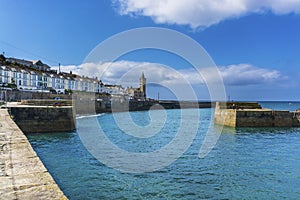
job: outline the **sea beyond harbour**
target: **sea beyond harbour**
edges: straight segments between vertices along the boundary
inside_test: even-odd
[[[132,174],[123,172],[107,167],[90,154],[82,143],[78,132],[67,133],[29,134],[28,139],[42,161],[64,193],[70,200],[77,199],[250,199],[300,199],[300,128],[231,128],[225,127],[217,143],[210,153],[204,158],[198,158],[199,150],[209,126],[214,109],[200,109],[199,127],[195,138],[192,144],[182,156],[170,165],[153,172]],[[135,138],[124,133],[118,129],[112,114],[103,114],[91,117],[79,117],[76,121],[87,124],[94,123],[95,117],[113,144],[123,149],[136,152],[149,152],[160,148],[169,143],[176,134],[179,125],[178,121],[182,110],[175,109],[173,110],[160,110],[131,112],[130,116],[137,125],[145,126],[150,123],[149,112],[156,112],[159,116],[160,112],[166,112],[167,119],[165,125],[158,134],[147,139]],[[263,107],[282,110],[295,110],[300,108],[300,102],[260,102]],[[189,109],[191,114],[195,109]]]

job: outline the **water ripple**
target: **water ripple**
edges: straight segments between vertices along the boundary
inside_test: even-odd
[[[169,166],[153,173],[133,174],[122,173],[107,167],[91,156],[82,144],[76,132],[60,134],[34,134],[28,136],[32,145],[48,169],[69,199],[299,199],[300,193],[300,159],[299,155],[300,149],[300,129],[296,128],[288,129],[273,129],[267,128],[255,129],[251,128],[225,129],[216,146],[205,158],[199,159],[197,155],[209,122],[211,112],[208,108],[201,111],[203,121],[194,142],[184,155]],[[177,129],[175,122],[167,124],[161,133],[146,140],[133,138],[121,132],[113,125],[111,115],[106,114],[97,117],[103,128],[111,131],[110,140],[124,149],[137,152],[146,152],[155,150],[162,147],[170,141]],[[167,112],[176,119],[178,111],[171,110]],[[138,112],[136,120],[143,120],[143,112]],[[89,118],[81,119],[89,122]],[[136,113],[130,113],[134,117]]]

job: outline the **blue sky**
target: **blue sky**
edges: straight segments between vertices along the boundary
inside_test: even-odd
[[[141,0],[103,1],[93,0],[76,2],[69,0],[61,1],[55,0],[49,1],[27,0],[1,0],[0,15],[0,51],[5,52],[5,56],[29,59],[40,59],[54,68],[60,62],[64,71],[72,70],[78,73],[89,75],[97,75],[102,65],[87,68],[81,65],[86,56],[101,42],[113,35],[133,28],[148,27],[162,27],[178,31],[191,37],[204,47],[219,68],[225,84],[227,94],[236,100],[299,100],[300,74],[300,0],[289,1],[279,0],[269,1],[247,0],[225,1],[169,0],[159,1]],[[109,75],[102,77],[104,81],[111,83],[116,82],[122,70],[141,65],[146,66],[145,73],[148,79],[155,76],[155,69],[159,64],[163,64],[182,72],[187,79],[193,80],[191,84],[195,87],[200,99],[205,100],[209,98],[205,91],[205,87],[190,70],[191,66],[185,61],[179,57],[166,52],[149,50],[133,52],[122,57],[112,65]],[[159,87],[149,88],[149,95],[155,97]],[[162,75],[153,80],[159,84],[166,76]],[[166,99],[173,97],[161,91],[160,97]],[[135,74],[137,79],[140,74]]]

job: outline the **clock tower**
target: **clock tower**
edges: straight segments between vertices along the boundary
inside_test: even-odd
[[[146,79],[144,75],[144,73],[142,73],[142,76],[140,78],[140,92],[144,93],[144,98],[146,98]]]

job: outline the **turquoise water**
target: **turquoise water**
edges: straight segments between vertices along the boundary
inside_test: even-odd
[[[69,199],[300,199],[300,128],[240,128],[236,129],[225,128],[213,150],[205,158],[199,159],[198,153],[207,129],[213,109],[200,109],[200,125],[196,137],[190,147],[180,158],[170,165],[158,171],[138,174],[123,173],[104,165],[93,157],[84,147],[77,132],[69,133],[42,134],[27,135],[33,147],[47,168]],[[178,124],[177,120],[180,116],[180,110],[167,110],[167,123],[159,134],[147,139],[132,138],[118,130],[111,114],[106,114],[96,117],[104,130],[109,132],[109,139],[117,145],[129,151],[146,152],[155,150],[170,142],[176,133]],[[147,125],[150,121],[149,112],[132,112],[131,116],[136,123],[142,125]],[[264,102],[263,106],[283,109],[300,108],[300,103],[268,103]],[[88,118],[80,118],[87,124],[92,121]]]

